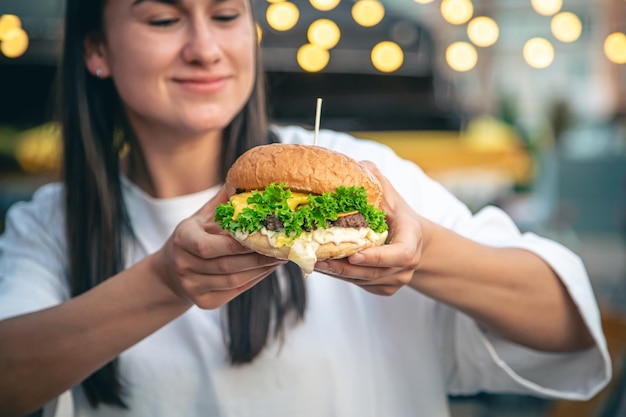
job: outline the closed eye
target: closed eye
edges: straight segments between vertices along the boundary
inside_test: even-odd
[[[149,22],[151,26],[160,27],[168,27],[173,25],[179,22],[180,19],[173,18],[171,19],[162,19],[154,20]]]
[[[239,18],[240,15],[238,14],[234,14],[230,15],[218,15],[212,18],[215,20],[219,22],[229,22]]]

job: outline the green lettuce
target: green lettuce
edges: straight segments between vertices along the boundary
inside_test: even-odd
[[[291,211],[286,200],[292,196],[291,191],[285,188],[285,184],[272,183],[263,191],[254,190],[247,201],[250,206],[243,209],[236,219],[233,219],[235,209],[230,201],[217,206],[215,210],[215,221],[219,223],[222,229],[232,232],[252,233],[262,228],[262,223],[271,213],[281,220],[285,228],[285,233],[289,236],[298,237],[304,230],[327,227],[327,221],[335,221],[340,214],[357,211],[362,214],[372,230],[379,233],[386,231],[388,227],[385,221],[385,212],[368,203],[365,187],[338,187],[335,192],[331,192],[320,195],[309,195],[309,203]]]

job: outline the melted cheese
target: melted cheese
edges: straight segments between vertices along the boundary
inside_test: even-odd
[[[230,200],[234,208],[234,212],[233,219],[237,219],[238,215],[242,212],[244,208],[249,207],[254,207],[254,204],[248,204],[247,202],[248,198],[252,197],[252,192],[244,192],[242,193],[236,194],[231,197]],[[308,194],[300,193],[296,192],[292,192],[292,197],[287,199],[287,204],[291,210],[295,210],[299,206],[308,204]]]
[[[230,200],[234,208],[234,212],[233,219],[237,219],[238,216],[245,207],[251,206],[247,203],[247,199],[252,196],[252,192],[243,192],[245,193],[236,194],[231,197]]]
[[[302,193],[292,192],[292,197],[286,200],[289,207],[292,211],[296,209],[297,207],[301,205],[305,205],[309,203],[309,195],[307,194]]]
[[[355,210],[355,211],[344,213],[342,213],[338,214],[338,218],[347,216],[355,214],[358,214],[359,212]]]

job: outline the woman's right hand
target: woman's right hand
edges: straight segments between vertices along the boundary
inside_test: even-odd
[[[218,308],[253,286],[287,261],[261,255],[243,246],[221,229],[214,219],[214,210],[218,205],[229,200],[223,187],[215,197],[205,204],[198,212],[181,222],[161,249],[151,256],[155,270],[168,287],[181,298],[189,301],[204,309]]]

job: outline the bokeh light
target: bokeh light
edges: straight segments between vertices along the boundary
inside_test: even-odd
[[[499,36],[499,28],[496,22],[491,18],[484,16],[473,18],[469,23],[467,29],[468,38],[476,45],[482,47],[487,47],[495,44]]]
[[[415,0],[413,1],[419,4],[428,4],[433,2],[433,0]]]
[[[285,0],[284,2],[274,3],[268,6],[266,13],[266,19],[269,26],[278,31],[286,31],[292,29],[297,23],[299,19],[299,10],[296,5]]]
[[[614,32],[607,36],[604,43],[604,50],[605,54],[610,61],[617,64],[626,64],[626,34],[618,32]]]
[[[371,59],[372,63],[377,70],[387,73],[393,72],[400,68],[404,61],[404,54],[401,48],[398,44],[388,41],[383,41],[374,46],[371,53]]]
[[[578,16],[570,12],[561,12],[554,16],[551,21],[551,30],[556,39],[562,42],[567,42],[567,43],[576,41],[580,36],[582,32],[582,24]]]
[[[442,0],[441,5],[441,13],[443,18],[450,24],[459,25],[463,24],[469,21],[473,14],[473,3],[469,0]]]
[[[335,8],[340,2],[340,0],[310,0],[310,4],[315,8],[318,10],[323,11],[329,11]]]
[[[17,29],[22,27],[22,23],[18,16],[10,14],[5,14],[0,16],[0,41],[2,41],[8,32],[13,29]]]
[[[476,66],[478,58],[477,52],[473,45],[467,42],[456,42],[447,47],[445,56],[447,64],[454,70],[460,72],[465,72],[471,70]]]
[[[531,4],[533,8],[538,14],[546,16],[551,16],[557,13],[561,10],[562,6],[562,0],[531,0]]]
[[[523,56],[525,60],[531,67],[539,69],[545,68],[551,65],[554,59],[554,49],[551,43],[546,39],[537,37],[531,39],[526,42],[523,48]]]
[[[317,45],[309,44],[305,44],[298,49],[297,54],[297,62],[304,71],[311,72],[318,72],[325,68],[328,64],[330,57],[328,50]]]
[[[314,44],[326,49],[331,49],[338,43],[341,35],[340,30],[336,23],[328,19],[318,19],[310,25],[307,32],[307,36],[310,43]]]
[[[0,45],[0,50],[2,54],[9,58],[16,58],[24,54],[28,47],[29,43],[28,36],[24,30],[20,28],[13,28],[4,34],[2,41]]]
[[[385,10],[383,4],[376,0],[359,0],[352,6],[352,16],[356,23],[365,27],[371,27],[377,25],[384,18]]]

